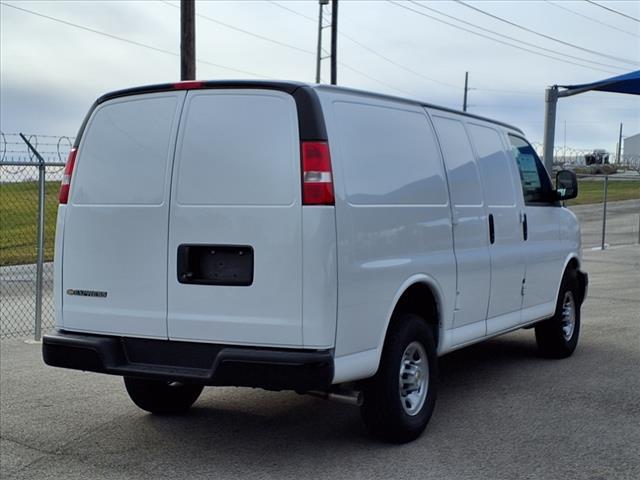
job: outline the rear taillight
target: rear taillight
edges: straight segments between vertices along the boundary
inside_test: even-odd
[[[61,184],[59,195],[59,204],[67,204],[69,195],[70,185],[75,163],[77,151],[77,148],[72,148],[69,153],[67,161],[65,167]]]
[[[329,148],[327,142],[302,142],[302,189],[303,205],[334,205],[334,194],[331,163]]]

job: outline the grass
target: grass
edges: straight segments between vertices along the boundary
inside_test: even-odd
[[[34,181],[10,183],[0,184],[0,266],[35,263],[37,255],[38,182]],[[51,261],[53,257],[56,216],[60,181],[50,181],[45,184],[45,261]]]
[[[601,203],[604,198],[604,179],[595,179],[591,180],[579,179],[578,197],[567,202],[568,206],[587,204]],[[617,201],[633,199],[640,199],[640,180],[622,180],[609,177],[607,197],[608,201]]]
[[[0,266],[35,263],[37,254],[37,228],[38,184],[34,181],[25,182],[0,184]],[[51,261],[53,257],[57,201],[59,186],[59,181],[46,182],[45,209],[45,261]],[[608,187],[608,201],[616,201],[640,198],[640,180],[620,180],[610,179]],[[603,199],[603,180],[581,180],[579,182],[579,194],[577,198],[568,202],[569,206],[574,205],[600,203]]]

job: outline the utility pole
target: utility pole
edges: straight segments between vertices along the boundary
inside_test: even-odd
[[[338,8],[338,0],[332,0],[332,10],[331,33],[331,85],[337,85],[337,44]]]
[[[181,0],[181,39],[180,43],[181,53],[181,80],[194,80],[196,75],[195,62],[195,0]]]
[[[466,112],[467,110],[467,106],[468,86],[468,70],[465,74],[464,94],[463,101],[463,111]]]
[[[321,71],[322,49],[322,31],[324,27],[323,22],[323,7],[329,3],[329,0],[319,0],[318,34],[317,45],[316,68],[316,83],[321,83]]]
[[[617,148],[616,161],[617,165],[621,163],[621,157],[622,137],[623,123],[620,123],[619,136]]]

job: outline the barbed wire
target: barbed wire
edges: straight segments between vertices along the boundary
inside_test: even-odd
[[[618,165],[640,170],[640,155],[623,154],[618,163],[615,152],[559,146],[554,147],[554,165],[588,165],[595,155],[597,163],[614,163]],[[64,135],[55,135],[27,133],[23,134],[45,160],[45,162],[64,163],[73,145],[75,137]],[[8,133],[0,131],[0,163],[7,162],[15,163],[22,162],[32,162],[36,160],[34,154],[27,146],[18,133]],[[532,142],[532,146],[541,158],[543,154],[543,145],[539,142]],[[8,173],[19,173],[22,166],[13,166],[12,170],[4,170]]]
[[[47,162],[63,163],[65,162],[74,142],[75,137],[64,135],[55,135],[28,133],[24,133],[26,138],[44,159]],[[9,133],[0,131],[0,162],[31,162],[36,161],[35,155],[21,138],[19,133]]]
[[[634,154],[621,154],[621,158],[618,161],[616,152],[599,149],[600,150],[588,149],[581,149],[572,147],[554,146],[554,165],[588,166],[594,164],[613,164],[617,166],[640,170],[640,155]],[[532,146],[541,158],[543,155],[543,145],[539,142],[532,142]]]

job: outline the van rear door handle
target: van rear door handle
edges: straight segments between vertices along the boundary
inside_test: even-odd
[[[489,235],[490,243],[493,244],[495,243],[495,236],[494,221],[493,214],[489,214],[488,218],[489,226]]]
[[[523,214],[523,223],[522,221],[523,237],[523,238],[525,242],[528,238],[528,229],[527,218],[526,214],[527,213]]]

